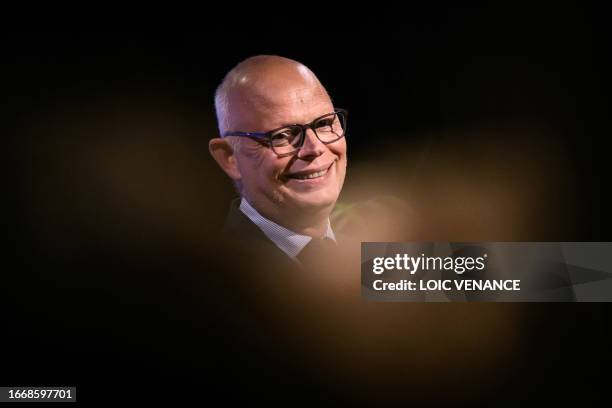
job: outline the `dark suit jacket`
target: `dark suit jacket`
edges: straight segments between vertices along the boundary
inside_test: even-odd
[[[288,256],[273,242],[263,233],[261,229],[248,218],[239,208],[241,199],[236,197],[231,203],[224,227],[224,231],[228,239],[237,244],[246,252],[254,252],[265,258],[267,263],[281,269],[300,269],[300,265]]]
[[[263,260],[267,269],[290,270],[296,270],[305,271],[304,266],[289,257],[266,236],[257,225],[252,222],[239,208],[241,199],[237,198],[232,200],[224,228],[225,235],[231,242],[238,253],[242,253],[246,260],[255,259]],[[344,255],[344,259],[351,259],[358,263],[359,259],[360,243],[353,240],[347,235],[335,230],[334,232],[338,246],[338,256]],[[325,264],[331,269],[335,266]]]

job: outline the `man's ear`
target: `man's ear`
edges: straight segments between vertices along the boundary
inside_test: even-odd
[[[219,165],[229,177],[235,181],[241,180],[241,175],[238,167],[234,150],[228,141],[221,138],[212,138],[209,143],[209,150],[212,156]]]

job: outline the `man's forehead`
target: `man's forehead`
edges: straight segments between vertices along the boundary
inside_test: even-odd
[[[328,113],[332,108],[331,101],[326,91],[321,85],[277,82],[266,87],[258,87],[243,89],[233,94],[231,100],[232,109],[230,114],[234,113],[243,116],[247,110],[250,114],[248,116],[266,126],[281,126],[287,124],[308,122],[316,116]]]
[[[304,105],[310,105],[314,103],[327,102],[329,98],[325,90],[320,86],[311,86],[304,84],[287,84],[278,83],[264,88],[254,89],[249,89],[239,93],[237,96],[241,100],[248,102],[252,104],[269,108],[281,109],[289,107]]]
[[[312,71],[302,64],[286,58],[274,56],[257,56],[248,59],[238,65],[228,77],[227,98],[227,112],[231,128],[239,127],[260,130],[272,127],[277,127],[293,123],[304,123],[312,120],[317,114],[321,115],[326,113],[332,108],[331,101],[326,91]]]

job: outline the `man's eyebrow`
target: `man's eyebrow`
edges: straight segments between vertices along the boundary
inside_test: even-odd
[[[303,124],[295,122],[291,123],[286,123],[281,125],[280,127],[286,127],[293,126],[297,125],[302,126]]]
[[[288,123],[280,125],[278,128],[283,127],[293,126],[297,125],[302,126],[308,124],[310,124],[323,116],[333,113],[333,111],[330,112],[318,115],[306,122],[301,122],[303,123],[298,122]]]
[[[269,128],[271,129],[279,129],[285,127],[298,125],[302,125],[298,122],[284,122],[282,123],[281,123],[276,126],[273,126]],[[309,121],[308,123],[310,123]]]

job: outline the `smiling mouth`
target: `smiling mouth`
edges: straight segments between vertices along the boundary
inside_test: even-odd
[[[324,176],[328,173],[330,169],[333,164],[333,161],[329,166],[321,170],[312,172],[302,172],[294,174],[289,175],[285,176],[289,179],[304,180],[310,180],[320,178]]]

